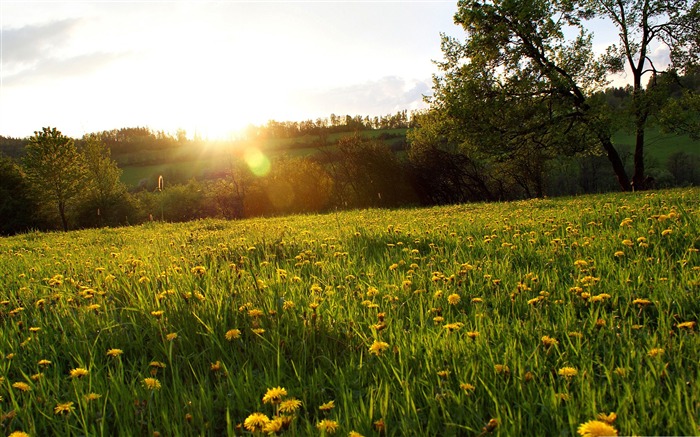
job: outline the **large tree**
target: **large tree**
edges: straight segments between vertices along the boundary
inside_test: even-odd
[[[34,195],[39,202],[53,205],[57,208],[64,231],[68,231],[67,207],[81,192],[84,186],[86,172],[83,157],[78,151],[72,139],[65,136],[55,128],[46,127],[39,131],[35,131],[35,135],[31,137],[26,149],[24,160],[24,166],[28,181]]]
[[[431,109],[446,114],[456,125],[464,143],[480,154],[502,162],[515,159],[547,160],[563,154],[574,154],[598,147],[606,153],[623,191],[644,184],[644,132],[656,103],[648,95],[642,79],[644,75],[656,75],[660,70],[651,62],[650,51],[654,45],[667,45],[677,68],[697,59],[697,0],[491,0],[484,2],[465,0],[459,2],[455,22],[463,27],[467,35],[464,42],[443,35],[442,47],[445,59],[439,64],[442,74],[436,77]],[[631,69],[633,93],[632,116],[636,134],[634,175],[630,178],[611,139],[618,117],[595,94],[608,84],[608,75],[624,70],[626,64]],[[592,36],[585,26],[594,17],[618,28],[621,43],[610,46],[603,55],[596,56],[592,49]]]

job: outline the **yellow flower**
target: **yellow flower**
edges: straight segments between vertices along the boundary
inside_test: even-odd
[[[606,423],[610,425],[616,420],[617,416],[615,412],[612,412],[608,414],[602,413],[597,414],[597,419]]]
[[[378,356],[383,352],[389,348],[389,344],[388,343],[375,340],[369,349],[370,353],[375,355]]]
[[[206,272],[206,268],[203,266],[196,266],[191,269],[191,273],[197,276],[201,276],[205,274]]]
[[[17,430],[9,434],[8,437],[30,437],[30,434],[27,433],[22,431]]]
[[[329,411],[335,407],[334,400],[332,400],[330,401],[325,403],[320,406],[319,405],[319,410],[324,411]]]
[[[221,370],[222,369],[222,365],[220,361],[218,359],[216,362],[211,364],[210,366],[210,370],[213,372],[217,372]]]
[[[473,340],[480,335],[478,331],[469,331],[466,333],[467,337],[468,337]]]
[[[287,396],[287,391],[283,388],[278,386],[277,388],[272,388],[268,389],[266,393],[262,399],[263,403],[267,403],[276,404],[280,403],[282,398]]]
[[[332,420],[325,419],[318,422],[316,426],[319,430],[328,434],[333,434],[337,431],[338,427],[338,423],[336,421]]]
[[[623,257],[625,255],[623,251],[616,251],[615,253],[614,251],[614,256],[620,258],[618,257]]]
[[[37,373],[30,376],[30,377],[33,381],[37,381],[42,378],[43,378],[44,374],[42,373]]]
[[[364,437],[363,435],[355,431],[350,431],[350,434],[349,432],[348,437]]]
[[[275,417],[265,424],[262,429],[263,433],[270,435],[274,435],[280,433],[286,425],[286,420],[282,417]]]
[[[565,366],[567,367],[562,367],[558,372],[559,375],[568,379],[572,378],[578,374],[578,370],[572,367],[571,367]]]
[[[617,436],[617,430],[609,424],[602,421],[596,420],[592,420],[580,425],[578,429],[578,433],[583,437],[590,437],[613,436]]]
[[[460,322],[455,322],[457,323],[452,323],[444,325],[443,328],[450,332],[456,331],[460,329],[464,326],[464,324]]]
[[[109,349],[106,354],[107,356],[116,357],[120,356],[123,352],[123,350],[119,349]]]
[[[257,335],[262,335],[265,331],[265,329],[261,328],[254,328],[256,329],[251,329],[252,332]]]
[[[178,337],[178,334],[176,333],[168,333],[166,336],[166,340],[168,341],[172,341]]]
[[[648,356],[653,358],[659,356],[663,355],[665,352],[666,351],[662,348],[653,348],[648,351]]]
[[[635,244],[631,241],[632,240],[626,239],[622,241],[622,244],[629,247],[631,247]]]
[[[460,295],[455,293],[451,294],[450,294],[447,299],[449,304],[452,305],[456,305],[460,303],[461,299]]]
[[[61,414],[69,415],[74,409],[73,404],[75,403],[71,402],[68,402],[64,403],[58,403],[54,409],[54,414],[58,415]]]
[[[460,388],[466,392],[474,391],[475,390],[475,386],[471,385],[473,384],[465,383],[461,383],[460,386]]]
[[[38,365],[43,366],[47,366],[51,364],[51,361],[44,359],[38,361]]]
[[[558,345],[559,343],[557,339],[547,336],[543,336],[541,339],[542,342],[545,347],[549,347]]]
[[[244,427],[248,430],[252,432],[257,432],[262,431],[265,425],[270,422],[270,419],[264,414],[257,412],[253,413],[246,418],[244,422]]]
[[[155,311],[151,311],[151,315],[155,317],[156,318],[160,318],[164,313],[164,311],[162,310],[157,310]]]
[[[300,400],[292,398],[281,402],[279,406],[279,411],[282,413],[293,413],[297,411],[301,407],[302,403]]]
[[[158,390],[161,388],[161,384],[158,379],[149,377],[146,377],[142,382],[143,386],[148,389],[151,390]]]
[[[31,386],[24,382],[16,382],[12,384],[12,387],[19,390],[23,392],[26,392],[31,390]]]
[[[496,373],[501,374],[509,374],[510,372],[510,370],[508,366],[503,364],[496,364],[494,367]]]
[[[225,336],[226,340],[231,341],[240,338],[241,332],[239,329],[229,329],[225,334]]]
[[[91,392],[91,393],[86,394],[82,397],[88,402],[93,401],[99,399],[102,395],[96,393]]]
[[[262,316],[265,313],[261,310],[257,309],[251,309],[248,311],[248,315],[251,317],[255,317],[254,318]]]
[[[634,299],[632,303],[641,306],[645,306],[651,304],[651,302],[649,299],[643,298],[636,298],[638,299]]]
[[[681,329],[684,328],[692,330],[695,327],[696,323],[695,321],[690,321],[686,322],[683,322],[678,324],[677,327]]]
[[[672,229],[665,229],[661,234],[662,236],[666,236],[672,233]]]
[[[78,379],[88,375],[89,373],[87,369],[83,368],[76,368],[71,370],[70,371],[70,377],[74,379]]]

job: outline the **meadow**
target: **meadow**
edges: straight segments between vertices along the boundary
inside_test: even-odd
[[[339,213],[231,221],[207,220],[177,224],[153,222],[137,227],[56,233],[33,233],[0,239],[0,431],[5,435],[132,435],[155,436],[240,435],[534,435],[567,436],[613,430],[621,435],[700,435],[700,341],[697,331],[700,306],[700,188],[661,191],[398,210],[359,210]]]

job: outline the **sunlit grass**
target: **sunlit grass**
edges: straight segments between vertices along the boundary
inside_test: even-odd
[[[182,224],[150,223],[141,227],[48,234],[29,234],[0,240],[0,397],[2,432],[24,431],[32,435],[228,435],[249,433],[399,435],[575,435],[583,424],[596,420],[626,435],[698,434],[700,414],[698,316],[700,308],[700,189],[392,211],[376,210],[229,222],[209,220]]]

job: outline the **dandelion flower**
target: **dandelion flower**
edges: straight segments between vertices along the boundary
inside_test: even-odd
[[[636,298],[638,299],[634,299],[632,303],[641,307],[651,304],[651,302],[649,299],[643,298]]]
[[[240,338],[241,332],[239,329],[229,329],[225,334],[225,336],[226,340],[231,341]]]
[[[653,358],[658,356],[662,356],[665,352],[666,351],[662,348],[653,348],[648,351],[648,356]]]
[[[461,299],[460,295],[455,293],[451,294],[450,294],[447,299],[449,304],[452,305],[456,305],[460,303]]]
[[[31,390],[31,386],[24,382],[16,382],[12,384],[12,387],[23,392],[26,392]]]
[[[683,328],[692,330],[695,327],[696,323],[695,321],[689,321],[687,322],[683,322],[678,324],[677,327],[681,329],[683,329]]]
[[[257,335],[262,335],[265,331],[265,329],[261,328],[254,328],[256,329],[251,329],[252,332]]]
[[[616,420],[617,416],[616,412],[612,412],[608,414],[602,413],[597,414],[597,419],[606,423],[610,425]]]
[[[613,427],[607,423],[602,421],[596,420],[592,420],[582,424],[578,428],[578,433],[583,437],[590,437],[613,436],[617,436],[617,430]]]
[[[281,432],[285,426],[286,422],[284,418],[280,417],[275,417],[263,426],[262,432],[267,434],[272,435],[277,434]]]
[[[508,366],[503,364],[497,364],[494,366],[494,370],[499,374],[506,374],[510,373],[510,370]]]
[[[166,340],[168,341],[172,341],[175,340],[178,336],[178,334],[176,333],[168,333],[166,336]]]
[[[30,433],[29,435],[28,433],[18,430],[9,434],[8,437],[30,437]]]
[[[622,251],[617,251],[613,254],[614,256],[619,258],[624,256],[626,254]]]
[[[257,412],[253,413],[246,418],[244,422],[244,427],[251,432],[262,431],[264,427],[270,420],[266,415],[262,413]]]
[[[355,431],[350,431],[350,434],[349,432],[348,437],[364,437],[363,435]]]
[[[151,315],[158,319],[161,318],[164,313],[164,311],[162,310],[154,310],[156,311],[151,311]]]
[[[665,229],[661,234],[662,236],[666,236],[672,233],[672,229]]]
[[[89,374],[88,370],[84,368],[76,368],[70,370],[70,378],[77,379],[83,378]]]
[[[480,335],[478,331],[469,331],[466,334],[470,339],[474,340]]]
[[[262,310],[258,309],[251,309],[248,311],[248,315],[251,317],[256,318],[261,316],[265,313]]]
[[[108,356],[113,357],[117,357],[123,354],[123,350],[119,349],[109,349],[106,354]]]
[[[327,434],[333,434],[337,431],[338,427],[338,423],[333,420],[325,419],[317,423],[316,427],[321,431],[326,433]]]
[[[369,349],[370,353],[375,355],[378,356],[383,352],[389,348],[389,344],[388,343],[375,340]]]
[[[149,377],[143,379],[142,383],[144,387],[148,389],[153,391],[158,390],[161,388],[161,384],[158,379]]]
[[[85,394],[83,397],[86,402],[94,401],[95,400],[96,400],[103,396],[101,395],[96,393],[90,392],[92,393]]]
[[[295,412],[301,407],[302,403],[300,400],[292,398],[281,402],[279,406],[279,411],[282,413],[286,413],[290,414]]]
[[[51,364],[51,361],[49,360],[43,359],[38,361],[38,365],[43,366],[47,366]]]
[[[572,367],[567,366],[560,369],[559,368],[558,375],[569,379],[570,379],[577,375],[578,374],[578,370]]]
[[[268,389],[266,393],[262,399],[263,403],[279,404],[283,397],[287,396],[287,390],[283,388],[278,386],[279,387]]]
[[[557,339],[547,336],[543,336],[541,339],[542,342],[545,347],[549,347],[558,345],[559,343]]]
[[[67,402],[63,403],[58,403],[54,409],[54,414],[59,415],[69,415],[74,409],[74,403],[72,402]]]
[[[324,411],[329,411],[333,409],[335,407],[334,400],[332,400],[330,401],[325,403],[320,406],[319,405],[319,410]]]
[[[460,383],[460,388],[466,392],[470,392],[475,390],[475,386],[471,384],[467,383]]]

